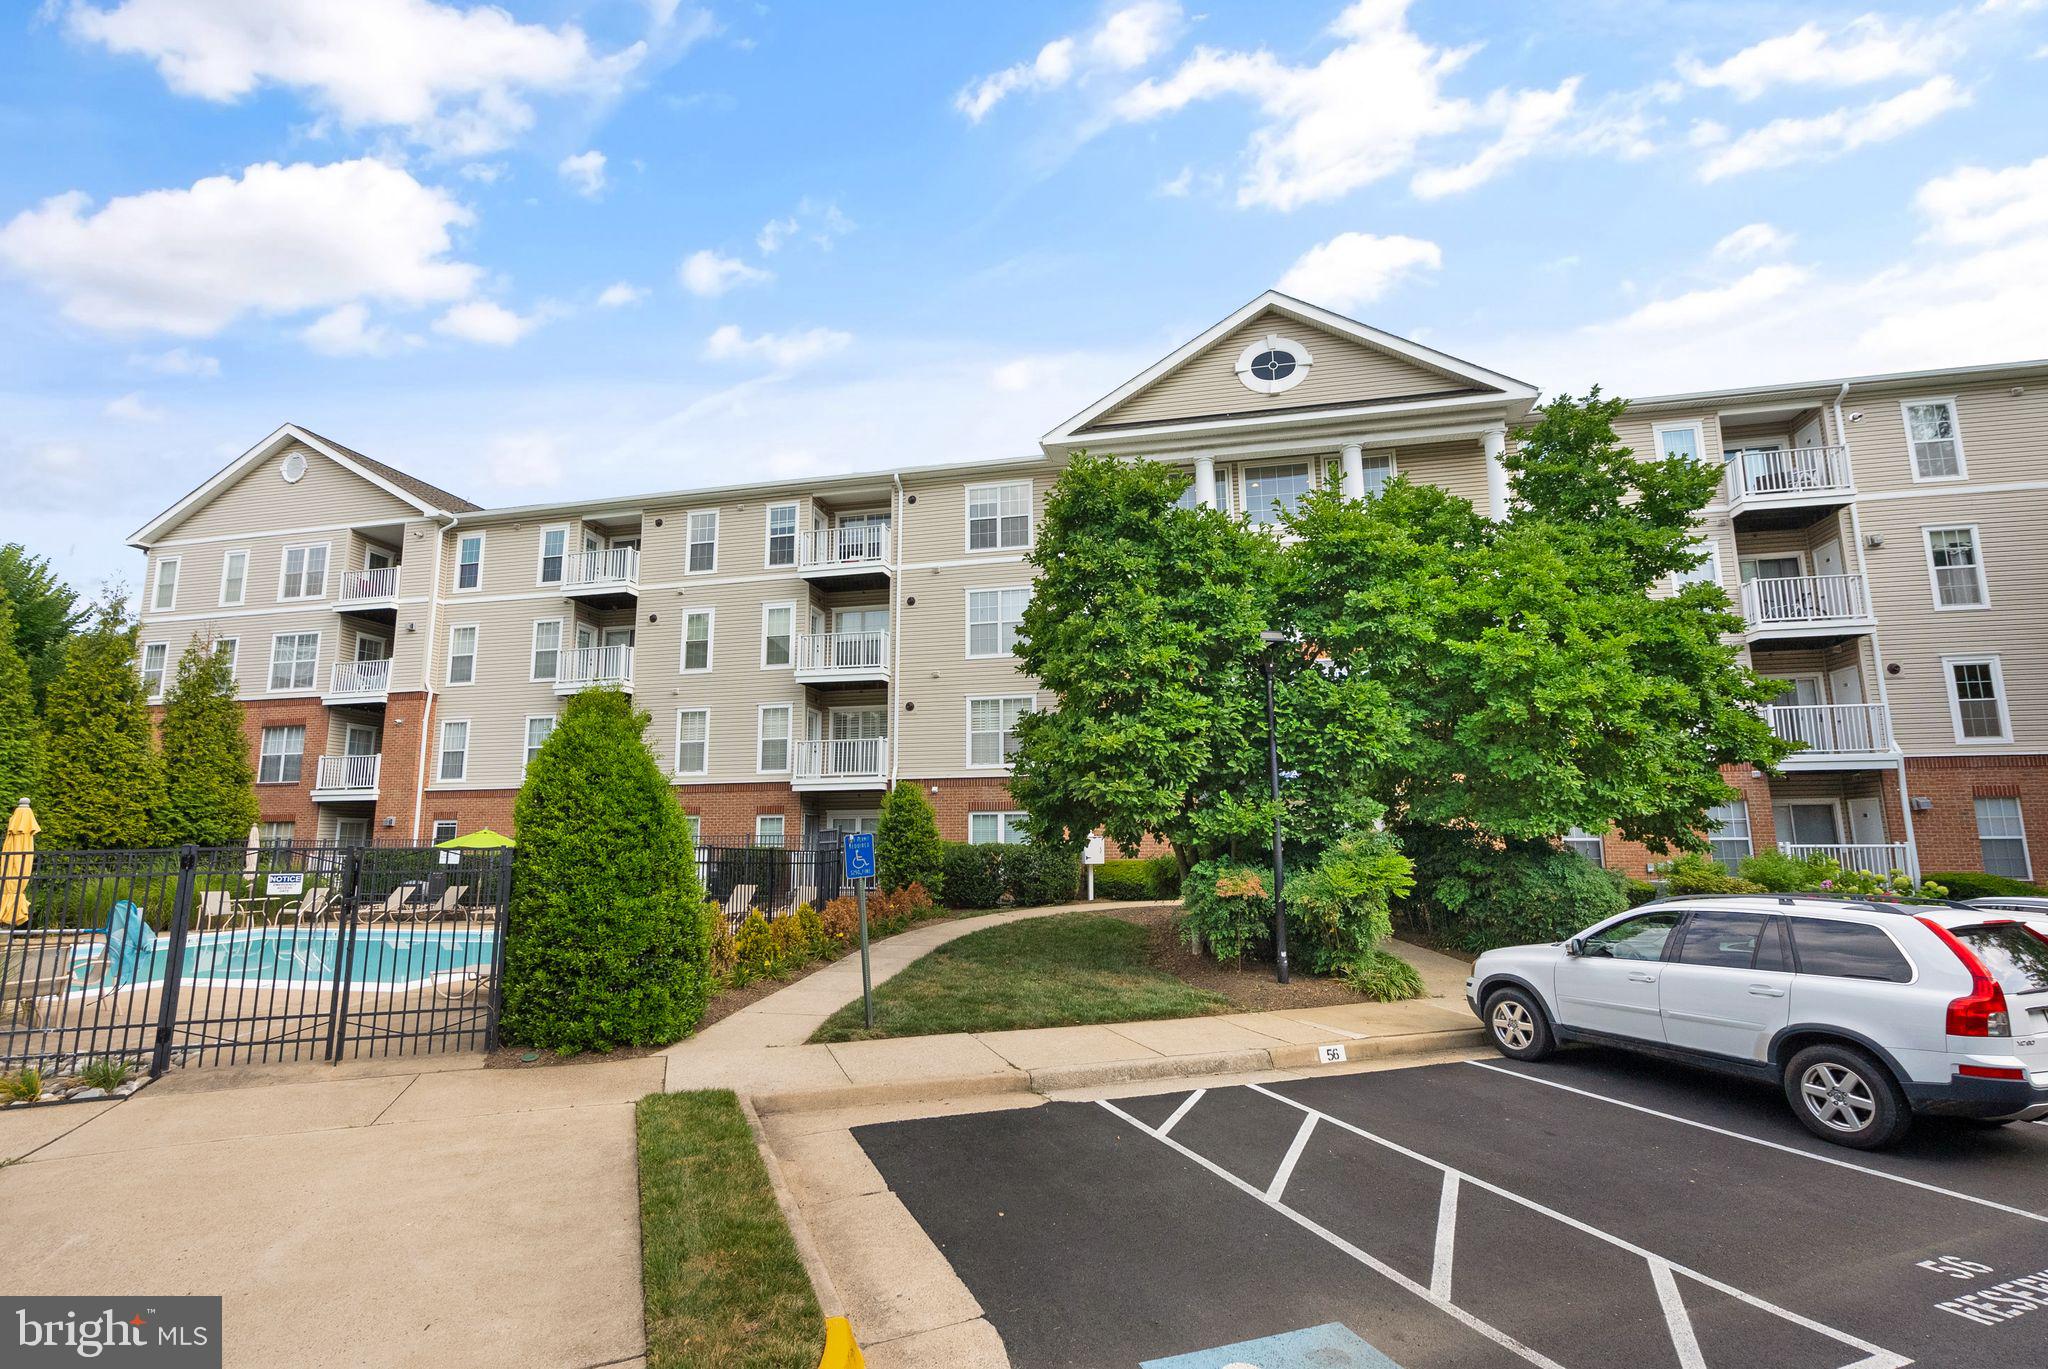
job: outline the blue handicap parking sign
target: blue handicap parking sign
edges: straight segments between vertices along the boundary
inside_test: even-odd
[[[845,835],[842,846],[844,875],[849,879],[873,878],[876,874],[875,837],[873,833],[852,833]]]
[[[1139,1369],[1401,1369],[1396,1363],[1340,1323],[1332,1323],[1212,1349],[1143,1362]]]

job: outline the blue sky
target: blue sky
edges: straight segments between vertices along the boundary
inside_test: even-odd
[[[2048,0],[1841,8],[1755,3],[1359,3],[693,6],[686,0],[560,0],[486,8],[455,0],[48,0],[0,49],[0,467],[0,540],[24,540],[87,588],[136,568],[124,535],[283,421],[296,421],[489,504],[1030,452],[1040,433],[1266,287],[1283,288],[1558,391],[1594,383],[1633,393],[2048,355]]]

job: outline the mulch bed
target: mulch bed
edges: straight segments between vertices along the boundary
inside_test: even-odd
[[[1223,964],[1193,953],[1173,930],[1178,904],[1125,910],[1103,910],[1102,914],[1147,926],[1151,933],[1150,964],[1193,986],[1221,994],[1231,1001],[1231,1011],[1265,1011],[1349,1004],[1370,1001],[1338,979],[1307,974],[1298,961],[1290,968],[1290,984],[1277,984],[1272,963],[1250,960],[1237,964]]]

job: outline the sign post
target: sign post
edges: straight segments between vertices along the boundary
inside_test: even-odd
[[[867,910],[867,887],[876,874],[875,837],[873,833],[848,833],[842,840],[843,875],[854,883],[857,903],[865,1027],[872,1030],[875,1018],[872,991]]]

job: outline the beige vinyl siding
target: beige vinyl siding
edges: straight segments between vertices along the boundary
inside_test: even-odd
[[[1859,495],[1899,491],[1929,494],[1959,485],[2048,480],[2048,386],[2027,385],[2015,396],[2009,383],[1958,388],[1935,382],[1919,385],[1853,389],[1843,408],[1862,415],[1849,429],[1854,474]],[[1954,399],[1966,473],[1962,480],[1915,482],[1901,404],[1908,399]]]
[[[353,524],[398,524],[419,517],[417,507],[391,495],[328,458],[298,443],[254,466],[176,524],[162,531],[161,538],[181,540],[239,534],[251,529],[276,529]],[[306,456],[306,474],[296,483],[288,483],[279,475],[283,462],[292,451]]]
[[[1393,448],[1396,473],[1407,476],[1412,482],[1433,484],[1474,503],[1482,514],[1489,512],[1486,465],[1483,446],[1477,439]]]
[[[1657,412],[1626,410],[1614,424],[1617,438],[1641,459],[1654,459],[1661,455],[1657,450],[1656,429],[1696,423],[1700,429],[1702,462],[1717,467],[1723,466],[1724,439],[1719,417],[1710,410],[1661,411]],[[1706,508],[1708,513],[1725,510],[1729,501],[1725,478],[1717,487]]]
[[[1262,413],[1310,406],[1466,389],[1470,384],[1351,339],[1338,336],[1267,311],[1103,415],[1092,426],[1099,427],[1223,413]],[[1245,347],[1269,334],[1292,338],[1308,349],[1313,360],[1308,379],[1274,396],[1255,393],[1240,382],[1234,368]]]
[[[1032,486],[1032,515],[1031,538],[1034,543],[1043,525],[1044,502],[1062,467],[1040,462],[1026,468],[994,466],[986,473],[964,478],[958,475],[920,479],[906,475],[903,492],[918,501],[898,509],[900,560],[907,565],[961,560],[990,561],[1017,557],[1030,548],[968,551],[967,494],[968,487],[1029,481]]]

